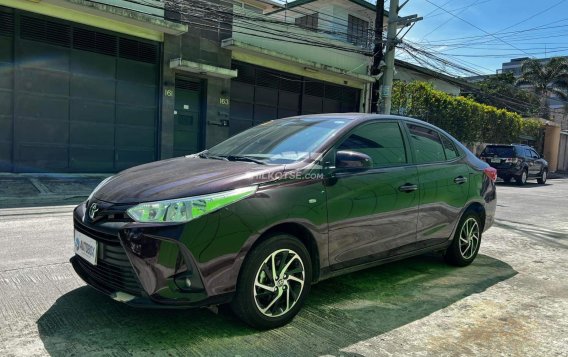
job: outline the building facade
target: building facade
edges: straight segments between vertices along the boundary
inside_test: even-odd
[[[166,20],[163,3],[149,1],[145,5],[125,2],[120,6],[109,5],[110,0],[93,2],[80,0],[31,2],[27,1],[1,0],[0,5],[0,121],[0,171],[27,172],[112,172],[159,158],[160,138],[158,134],[162,69],[162,44],[166,36],[176,36],[189,30],[187,25]]]
[[[193,153],[212,146],[232,135],[267,120],[303,114],[369,111],[370,85],[377,79],[368,75],[372,59],[375,6],[363,0],[299,0],[283,4],[267,0],[226,1],[222,0],[48,0],[36,1],[0,0],[0,172],[115,172],[143,163]],[[403,78],[422,78],[425,74],[415,68],[401,65],[397,70]],[[431,78],[442,88],[453,90],[438,80]]]

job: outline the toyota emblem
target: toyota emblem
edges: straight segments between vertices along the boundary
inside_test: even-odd
[[[99,210],[97,203],[93,203],[90,207],[88,213],[91,220],[95,220],[94,219],[96,215],[96,214]]]

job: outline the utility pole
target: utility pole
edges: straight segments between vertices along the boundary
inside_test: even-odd
[[[384,80],[382,88],[382,96],[385,100],[383,113],[388,115],[391,112],[392,98],[391,94],[394,74],[394,65],[397,29],[398,22],[399,0],[390,0],[389,16],[386,47],[386,66],[384,76],[383,75]]]
[[[387,38],[385,49],[385,59],[386,65],[383,77],[383,83],[381,93],[384,99],[384,114],[390,114],[392,103],[392,89],[394,74],[395,52],[396,45],[400,41],[397,37],[397,31],[398,27],[402,28],[422,19],[424,18],[413,15],[403,17],[399,17],[398,14],[401,8],[407,4],[409,0],[407,0],[399,7],[399,0],[391,0],[390,2]]]
[[[371,76],[376,78],[372,86],[371,97],[371,104],[370,113],[379,113],[379,92],[380,86],[379,82],[380,66],[383,59],[383,48],[382,39],[384,23],[384,0],[376,0],[376,11],[374,35],[373,62],[371,69]]]

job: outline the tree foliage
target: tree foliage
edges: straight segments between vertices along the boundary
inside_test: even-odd
[[[393,86],[392,113],[409,116],[423,120],[442,128],[465,144],[471,145],[477,142],[510,143],[519,142],[519,135],[539,136],[542,126],[538,120],[530,119],[523,119],[519,114],[484,104],[478,103],[471,98],[459,96],[455,97],[441,91],[435,90],[431,84],[423,82],[404,83],[399,81]]]
[[[518,86],[529,85],[540,98],[541,108],[541,114],[543,118],[549,119],[550,114],[548,102],[551,98],[556,97],[564,101],[568,101],[568,59],[561,57],[556,57],[547,62],[543,62],[536,59],[529,59],[523,62],[521,69],[522,75],[517,81]]]
[[[540,100],[538,96],[531,92],[522,89],[515,86],[516,80],[513,73],[502,73],[500,74],[492,75],[477,83],[476,84],[476,89],[471,90],[470,94],[471,98],[480,103],[485,104],[517,113],[523,116],[538,116],[540,112]]]

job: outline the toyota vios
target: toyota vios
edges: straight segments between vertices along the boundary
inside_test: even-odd
[[[495,170],[480,160],[447,133],[422,121],[401,117],[358,114],[329,114],[304,116],[271,121],[249,129],[201,153],[152,163],[128,169],[102,182],[87,200],[74,210],[75,255],[71,260],[74,269],[85,282],[115,299],[135,306],[172,308],[204,306],[229,303],[236,314],[246,322],[258,328],[273,328],[287,323],[299,312],[313,283],[341,274],[431,251],[441,251],[449,264],[466,266],[474,260],[479,250],[482,233],[492,225],[496,205]]]

